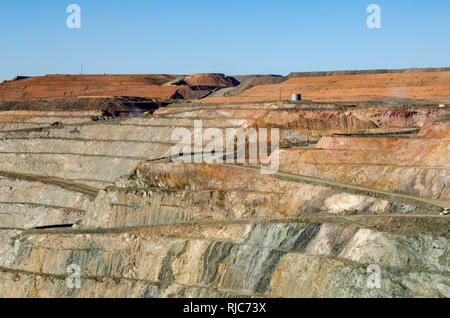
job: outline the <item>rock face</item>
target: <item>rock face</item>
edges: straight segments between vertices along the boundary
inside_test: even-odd
[[[116,111],[129,111],[125,116],[104,113],[97,102],[80,99],[78,108],[42,110],[42,105],[63,105],[57,101],[53,104],[8,102],[13,108],[0,114],[0,297],[450,297],[449,218],[443,212],[450,208],[449,175],[449,109],[445,107],[374,107],[309,103],[248,103],[217,105],[201,103],[177,103],[148,112],[130,112],[129,101],[121,100]],[[255,162],[173,162],[173,148],[178,141],[171,138],[174,131],[182,128],[186,136],[195,137],[194,124],[200,120],[204,129],[214,128],[226,135],[227,129],[279,129],[281,149],[272,152],[279,157],[279,170],[269,175],[261,173],[262,157]],[[199,158],[194,151],[183,158]],[[246,140],[246,150],[254,144]]]

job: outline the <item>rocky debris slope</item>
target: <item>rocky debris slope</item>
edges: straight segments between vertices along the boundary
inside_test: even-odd
[[[333,104],[314,104],[262,103],[215,105],[189,103],[160,108],[152,114],[139,113],[129,117],[103,117],[96,111],[81,110],[68,113],[57,111],[26,113],[19,110],[1,113],[0,150],[0,263],[0,297],[358,297],[450,297],[449,219],[442,212],[450,207],[448,187],[449,171],[448,108],[428,107],[343,107]],[[280,170],[273,175],[260,174],[259,163],[227,164],[173,163],[171,156],[175,142],[171,137],[175,129],[182,128],[192,136],[195,122],[201,120],[203,128],[216,128],[225,133],[228,128],[280,128],[281,148],[279,152]],[[67,283],[69,265],[80,268],[80,288],[72,288]],[[370,282],[373,268],[380,273],[379,287]]]

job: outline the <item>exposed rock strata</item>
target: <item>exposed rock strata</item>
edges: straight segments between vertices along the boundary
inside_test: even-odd
[[[435,107],[342,107],[332,104],[304,104],[262,104],[217,105],[181,104],[159,109],[151,115],[136,114],[132,117],[91,119],[102,115],[92,110],[80,110],[69,115],[56,111],[26,113],[15,110],[0,115],[0,297],[417,297],[450,297],[449,218],[440,214],[450,205],[448,187],[449,172],[448,109]],[[180,126],[192,134],[195,120],[201,120],[204,128],[279,128],[281,137],[280,171],[273,175],[260,175],[258,165],[170,163],[173,130]],[[67,267],[73,263],[81,268],[81,289],[69,288]],[[372,288],[367,284],[372,266],[380,268],[380,288]]]

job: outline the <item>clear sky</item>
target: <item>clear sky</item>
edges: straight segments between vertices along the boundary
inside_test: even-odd
[[[159,73],[182,74],[197,72],[219,72],[227,74],[286,74],[293,71],[423,67],[437,67],[450,66],[450,0],[347,0],[343,1],[329,0],[161,0],[1,0],[0,5],[0,80],[9,79],[17,75],[71,74],[80,72],[82,63],[86,74],[121,73]],[[69,29],[66,25],[68,5],[73,3],[81,7],[81,29]],[[365,9],[373,3],[381,7],[381,29],[369,29],[365,23],[369,14]]]

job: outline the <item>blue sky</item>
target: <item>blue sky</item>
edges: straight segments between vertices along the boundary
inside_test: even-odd
[[[53,0],[0,1],[0,80],[10,79],[17,75],[71,74],[80,72],[82,63],[86,74],[121,73],[159,73],[182,74],[197,72],[220,72],[228,74],[257,74],[268,73],[284,75],[292,71],[302,71],[450,66],[450,0],[368,0],[337,1],[333,0],[257,0],[158,0]],[[382,29],[370,29],[366,27],[367,6],[373,3],[381,6]],[[82,29],[68,29],[66,7],[73,2],[81,7]]]

